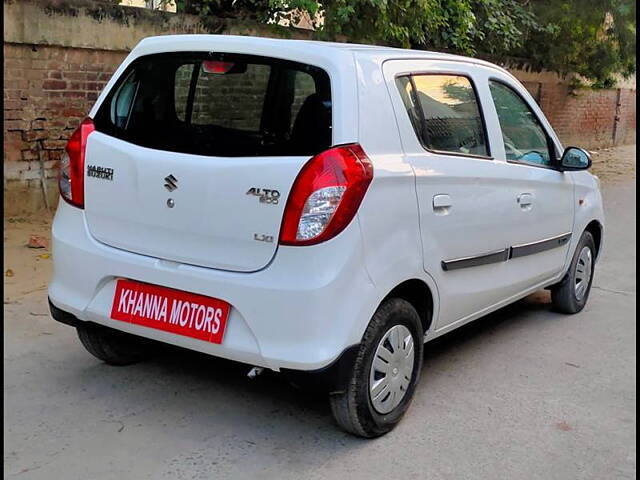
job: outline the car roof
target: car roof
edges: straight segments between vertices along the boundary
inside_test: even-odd
[[[486,61],[470,57],[431,51],[406,49],[383,46],[349,43],[271,38],[250,36],[197,34],[183,34],[179,35],[163,35],[144,38],[133,51],[140,49],[147,53],[158,53],[175,50],[181,44],[187,43],[210,44],[219,48],[222,45],[242,45],[248,48],[254,46],[263,48],[270,47],[277,49],[285,48],[290,51],[307,52],[312,49],[317,53],[329,56],[333,54],[350,52],[360,57],[366,56],[387,59],[418,59],[462,62],[494,68],[506,72],[503,68]]]

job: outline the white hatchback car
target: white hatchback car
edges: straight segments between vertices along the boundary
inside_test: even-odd
[[[585,171],[592,161],[583,149],[563,147],[527,90],[507,71],[480,60],[436,53],[357,45],[227,36],[188,35],[145,38],[125,59],[67,145],[59,182],[62,198],[53,225],[54,275],[48,291],[53,318],[76,327],[81,341],[92,354],[110,364],[127,364],[145,357],[158,341],[313,380],[327,389],[335,419],[348,432],[372,438],[392,430],[408,408],[421,372],[424,343],[544,287],[550,289],[555,309],[568,313],[580,312],[588,299],[595,262],[603,243],[603,209],[597,179]]]

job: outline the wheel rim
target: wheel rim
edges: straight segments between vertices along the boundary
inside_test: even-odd
[[[369,392],[372,405],[378,413],[385,414],[390,412],[397,407],[404,397],[412,379],[414,366],[414,340],[408,328],[403,325],[395,325],[384,334],[377,347],[373,360],[370,373]]]
[[[575,295],[577,300],[581,301],[586,294],[592,274],[592,253],[590,247],[584,246],[580,252],[577,263],[575,273]]]

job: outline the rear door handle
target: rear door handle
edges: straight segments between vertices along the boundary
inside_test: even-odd
[[[452,202],[451,197],[447,194],[437,194],[439,195],[434,195],[433,200],[433,209],[435,213],[440,215],[444,215],[448,214],[452,206]]]
[[[533,195],[530,193],[523,193],[519,195],[518,194],[517,199],[516,199],[521,208],[526,209],[531,207],[533,203]]]

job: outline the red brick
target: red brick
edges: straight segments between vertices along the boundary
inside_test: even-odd
[[[7,100],[13,100],[20,99],[21,97],[21,91],[17,90],[6,90],[5,88],[4,93],[4,99]]]
[[[25,80],[40,80],[46,77],[46,72],[43,70],[26,70],[21,78]]]
[[[59,149],[57,150],[52,150],[46,151],[46,157],[48,160],[57,162],[61,159],[64,151],[63,149]]]
[[[75,109],[67,109],[62,112],[62,116],[65,117],[80,117],[80,118],[85,116],[85,112],[83,110]]]
[[[105,65],[103,64],[84,64],[82,65],[86,68],[83,69],[90,72],[101,72],[105,70]]]
[[[7,167],[6,163],[9,162],[18,162],[22,160],[22,155],[20,150],[15,148],[7,147],[9,146],[5,145],[4,150],[4,156],[5,168]]]
[[[49,131],[47,130],[29,130],[24,132],[23,133],[23,139],[26,141],[34,141],[41,140],[49,138]]]
[[[67,142],[64,140],[44,140],[42,143],[42,148],[46,150],[49,150],[62,149],[65,147]]]
[[[88,75],[86,72],[70,71],[64,71],[63,75],[65,79],[74,80],[86,80]]]
[[[30,129],[33,130],[44,130],[45,120],[41,119],[36,119],[38,120],[33,120],[30,124]]]
[[[64,91],[62,95],[65,98],[84,98],[85,96],[85,92],[83,91]]]
[[[36,149],[31,149],[27,150],[22,150],[21,155],[21,160],[23,161],[27,161],[38,160],[39,158],[39,151]]]
[[[22,137],[22,133],[19,131],[7,131],[4,135],[5,148],[10,148],[14,149],[14,148],[19,150],[24,148],[26,145]]]
[[[4,82],[4,89],[7,90],[16,90],[20,89],[22,85],[22,81],[21,80],[11,79],[5,79]]]
[[[43,83],[43,89],[48,90],[63,90],[67,88],[67,82],[63,80],[53,80],[49,79],[51,80],[45,80]]]
[[[21,110],[6,110],[5,108],[4,113],[4,119],[5,121],[12,120],[22,120],[24,115],[23,111]]]
[[[4,109],[7,110],[12,110],[22,108],[24,102],[17,100],[5,100],[4,105]]]
[[[18,130],[25,130],[27,125],[25,121],[21,120],[9,120],[4,122],[4,125],[5,131],[9,131],[7,132]]]
[[[18,79],[24,78],[23,77],[25,70],[24,70],[20,68],[5,68],[4,72],[5,74],[5,80],[8,79],[15,79],[20,80]]]

